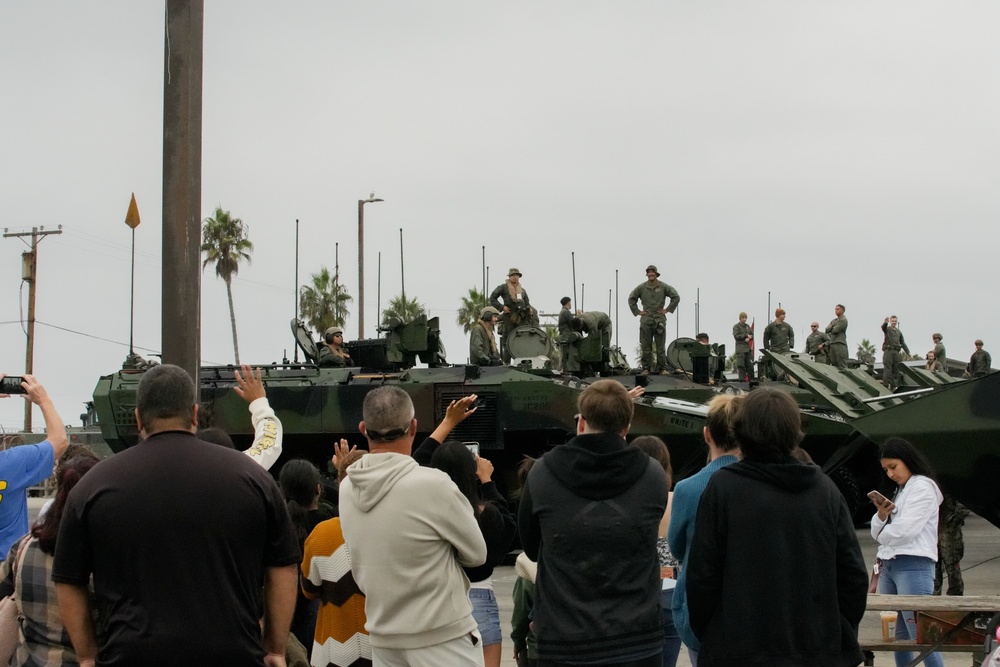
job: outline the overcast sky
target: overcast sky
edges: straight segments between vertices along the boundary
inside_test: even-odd
[[[933,331],[942,331],[950,358],[968,359],[976,336],[1000,351],[1000,323],[995,294],[1000,138],[1000,5],[994,2],[494,2],[256,2],[211,0],[205,8],[202,211],[208,216],[218,204],[247,222],[256,251],[233,285],[242,360],[265,364],[293,354],[295,219],[300,219],[300,281],[334,263],[337,242],[343,283],[357,294],[357,202],[373,191],[386,201],[366,207],[366,334],[375,332],[378,252],[381,256],[382,305],[400,290],[400,227],[404,234],[406,291],[441,319],[450,362],[465,362],[469,344],[454,322],[462,294],[481,283],[484,244],[492,289],[512,265],[519,268],[533,304],[550,313],[573,291],[571,252],[575,252],[578,301],[588,310],[606,310],[618,270],[621,305],[611,307],[621,345],[633,363],[638,327],[624,300],[652,262],[682,296],[668,331],[694,335],[696,294],[700,288],[700,328],[732,349],[731,326],[745,309],[761,331],[774,307],[784,306],[800,349],[814,319],[826,326],[838,301],[847,306],[851,355],[863,337],[880,344],[883,317],[896,313],[912,351],[925,354]],[[74,425],[99,376],[118,370],[128,351],[130,231],[123,221],[133,191],[143,220],[136,233],[136,346],[144,353],[159,352],[164,5],[156,2],[0,2],[0,157],[2,226],[14,231],[63,225],[63,235],[46,237],[39,250],[35,369],[66,421]],[[10,237],[0,242],[1,370],[23,373],[27,287],[20,284],[22,241]],[[205,365],[234,360],[224,284],[207,270],[202,291],[202,358]],[[0,402],[0,425],[17,429],[24,413],[19,398]]]

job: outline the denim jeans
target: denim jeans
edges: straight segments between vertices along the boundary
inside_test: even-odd
[[[673,621],[672,607],[673,588],[661,591],[661,610],[664,639],[663,660],[663,667],[675,667],[676,665],[681,645],[681,640]]]
[[[935,563],[931,558],[908,555],[900,555],[892,559],[882,561],[879,583],[879,592],[883,594],[916,595],[931,595],[933,590]],[[917,634],[915,615],[913,611],[901,611],[896,624],[896,639],[915,639]],[[907,652],[895,652],[896,667],[905,667],[912,659],[914,654]],[[940,653],[933,653],[923,662],[929,667],[944,667]]]

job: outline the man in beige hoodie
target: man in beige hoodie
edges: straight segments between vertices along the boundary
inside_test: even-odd
[[[350,552],[354,579],[367,598],[366,612],[374,665],[423,667],[481,665],[483,652],[468,596],[469,581],[460,567],[483,565],[488,552],[471,505],[445,473],[421,466],[409,456],[417,429],[412,401],[406,393],[395,386],[383,386],[368,393],[363,403],[363,420],[358,427],[368,440],[370,453],[349,468],[340,490],[340,514],[344,536]]]

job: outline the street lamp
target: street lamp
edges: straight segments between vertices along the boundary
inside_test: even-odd
[[[359,331],[359,339],[364,339],[364,227],[364,205],[369,203],[381,202],[385,200],[376,197],[373,191],[367,200],[358,200],[358,251],[359,283],[358,287],[359,305],[358,315]]]

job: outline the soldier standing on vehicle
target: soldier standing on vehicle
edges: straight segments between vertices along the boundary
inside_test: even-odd
[[[829,364],[841,368],[846,368],[846,362],[849,357],[846,333],[848,326],[848,321],[844,314],[846,309],[842,304],[838,304],[835,308],[835,317],[826,328],[825,332],[830,335],[830,342],[828,352],[828,356]]]
[[[566,296],[561,299],[561,308],[559,313],[557,327],[561,366],[562,370],[571,370],[566,367],[567,360],[570,353],[570,343],[580,338],[579,334],[573,331],[571,323],[574,318],[572,307],[572,301],[570,297]]]
[[[495,288],[490,296],[490,305],[500,312],[500,324],[499,329],[501,354],[505,364],[510,362],[510,358],[506,343],[507,336],[516,328],[523,325],[538,326],[537,316],[530,305],[528,295],[519,282],[522,275],[518,268],[509,268],[507,281]]]
[[[493,333],[499,316],[499,311],[489,305],[482,309],[480,318],[472,328],[470,332],[470,353],[469,358],[470,364],[482,366],[501,366],[501,359]]]
[[[980,338],[975,341],[976,350],[971,357],[967,367],[967,371],[972,378],[985,376],[991,370],[991,357],[989,353],[983,349],[983,342]]]
[[[886,318],[881,326],[884,336],[884,341],[882,346],[883,354],[883,383],[892,391],[900,385],[902,371],[901,366],[903,360],[900,353],[901,348],[908,356],[910,353],[902,333],[898,328],[898,319],[896,314]]]
[[[739,323],[733,325],[732,331],[735,342],[735,365],[739,381],[753,381],[753,364],[751,348],[751,343],[753,339],[753,329],[746,321],[748,316],[746,312],[739,312]]]
[[[939,370],[947,371],[947,364],[946,349],[942,342],[943,338],[942,334],[939,333],[935,333],[931,336],[934,343],[934,357],[937,362]]]
[[[634,316],[640,316],[640,337],[642,373],[646,374],[659,372],[666,373],[666,356],[665,347],[666,325],[666,314],[674,312],[680,300],[678,292],[670,285],[657,279],[661,276],[654,264],[646,267],[647,280],[635,288],[628,297],[628,304]],[[653,358],[653,349],[655,343],[655,362]],[[642,303],[642,310],[637,305],[638,301]],[[665,304],[669,296],[669,305]]]
[[[794,346],[794,330],[791,325],[785,322],[786,311],[782,308],[776,308],[775,313],[775,320],[768,324],[763,334],[763,348],[772,352],[788,354]],[[779,371],[770,361],[767,365],[767,374],[770,379],[776,380],[784,377],[784,373]]]
[[[824,332],[819,331],[819,323],[814,321],[810,324],[811,332],[806,341],[805,347],[805,351],[813,356],[816,363],[828,364],[828,360],[827,349],[831,338]]]

